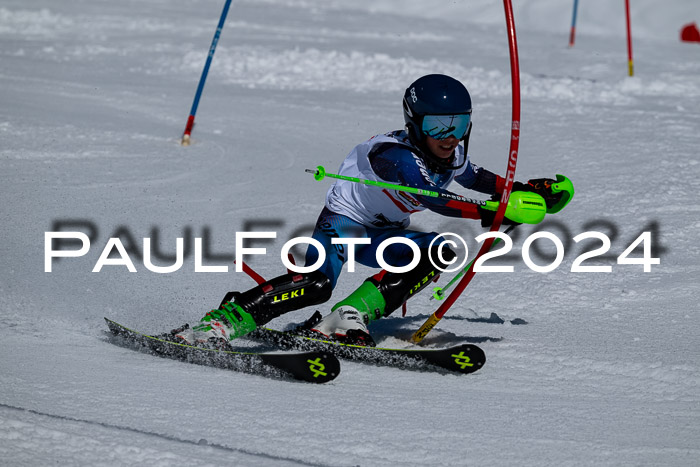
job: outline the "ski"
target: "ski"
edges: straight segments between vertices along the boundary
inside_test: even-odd
[[[320,339],[299,334],[261,327],[250,333],[246,337],[273,344],[285,349],[293,349],[307,351],[322,351],[331,353],[339,358],[380,365],[390,366],[402,369],[409,369],[428,370],[432,367],[464,374],[472,373],[482,368],[486,360],[483,350],[474,344],[466,344],[440,349],[424,349],[416,348],[404,349],[360,346],[333,341]]]
[[[313,383],[325,383],[336,378],[340,371],[340,364],[336,356],[329,352],[321,349],[310,350],[302,353],[268,353],[219,350],[193,346],[170,341],[156,336],[151,336],[129,328],[107,318],[104,318],[111,333],[120,338],[130,347],[140,350],[144,349],[155,355],[187,362],[247,373],[279,378],[292,377],[296,379]]]

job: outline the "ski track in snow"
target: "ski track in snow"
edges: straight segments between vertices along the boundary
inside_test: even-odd
[[[470,153],[475,162],[499,173],[505,168],[510,122],[510,74],[501,3],[487,0],[465,2],[366,0],[355,1],[267,0],[233,2],[198,110],[192,147],[182,148],[178,142],[223,2],[171,0],[63,2],[8,0],[0,8],[0,109],[2,221],[0,230],[0,463],[90,465],[435,465],[697,465],[700,458],[700,329],[697,318],[700,277],[697,194],[700,190],[700,72],[700,45],[678,43],[679,27],[700,17],[697,1],[682,0],[662,5],[652,0],[631,2],[636,76],[627,77],[622,2],[591,0],[580,5],[575,48],[567,48],[572,3],[553,0],[515,3],[521,71],[522,123],[517,180],[565,173],[577,186],[573,202],[541,227],[564,240],[566,257],[554,273],[538,274],[524,266],[520,247],[535,228],[521,226],[503,263],[515,266],[515,274],[478,274],[461,299],[424,342],[430,348],[471,340],[487,351],[486,367],[471,376],[396,370],[344,361],[339,378],[323,386],[263,378],[161,359],[114,345],[106,336],[103,315],[147,332],[160,332],[199,318],[227,291],[249,288],[253,282],[231,266],[237,230],[276,230],[266,257],[250,257],[250,265],[267,278],[284,270],[276,257],[287,238],[310,233],[329,183],[313,181],[303,169],[322,165],[334,172],[351,147],[373,135],[401,126],[400,100],[406,85],[425,73],[448,73],[467,84],[475,105]],[[397,313],[373,325],[373,333],[382,346],[407,347],[410,334],[438,307],[426,294],[410,301],[406,318]],[[53,259],[53,273],[44,273],[44,234],[60,222],[93,233],[92,248],[83,258]],[[182,270],[172,274],[154,274],[144,268],[142,238],[158,236],[157,251],[174,258],[174,238],[184,237],[187,252]],[[571,273],[575,257],[600,246],[600,241],[573,242],[573,236],[594,229],[611,237],[610,252],[583,264],[612,266],[612,273]],[[620,265],[615,260],[643,230],[653,231],[653,252],[662,261],[645,274],[640,265]],[[413,228],[461,233],[475,252],[478,225],[425,213],[415,216]],[[109,236],[122,237],[138,273],[116,265],[91,273]],[[193,237],[207,237],[205,264],[229,264],[229,274],[194,273]],[[343,274],[333,298],[349,293],[371,270]],[[270,324],[281,329],[308,318],[310,310],[280,317]],[[545,265],[555,250],[541,240],[541,253],[534,261]],[[496,313],[504,324],[478,322]]]
[[[19,452],[14,459],[17,463],[31,463],[42,457],[50,458],[54,462],[87,464],[94,462],[96,457],[100,459],[97,465],[169,465],[186,463],[190,465],[220,465],[224,462],[241,465],[265,461],[273,465],[320,465],[269,456],[208,442],[204,439],[192,440],[182,439],[168,435],[100,422],[55,415],[0,404],[5,424],[0,431],[0,438],[17,446],[12,451],[0,448],[6,458]],[[47,452],[37,451],[35,442],[37,438],[51,441],[50,445],[42,446],[48,448]],[[196,447],[197,455],[192,454],[192,446]]]

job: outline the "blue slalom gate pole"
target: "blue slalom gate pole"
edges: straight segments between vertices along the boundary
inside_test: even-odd
[[[573,7],[572,21],[569,42],[569,47],[573,47],[575,39],[575,32],[577,15],[578,1],[579,0],[574,0]]]
[[[205,64],[196,92],[193,103],[182,138],[181,144],[187,147],[190,143],[190,137],[194,124],[195,115],[213,57],[231,2],[231,0],[226,0],[216,31],[213,38]]]

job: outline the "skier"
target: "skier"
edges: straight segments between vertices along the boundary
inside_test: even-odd
[[[307,323],[307,328],[322,337],[349,343],[374,346],[367,324],[391,313],[431,283],[440,272],[435,266],[445,268],[456,255],[448,248],[443,248],[441,257],[429,249],[432,240],[439,235],[435,232],[420,232],[408,229],[410,214],[428,209],[446,216],[481,220],[482,226],[491,226],[496,213],[477,205],[379,188],[338,179],[328,190],[325,205],[317,221],[313,235],[324,247],[327,259],[318,270],[308,273],[288,273],[265,282],[247,291],[227,293],[219,308],[210,312],[193,327],[185,326],[172,332],[175,338],[189,344],[221,346],[288,312],[320,304],[329,300],[348,255],[348,245],[332,244],[331,239],[340,237],[369,238],[371,244],[355,245],[355,260],[368,267],[377,268],[376,251],[381,242],[388,238],[401,237],[412,240],[421,249],[420,262],[408,272],[395,273],[384,270],[368,278],[352,293],[335,304],[323,319],[318,311]],[[505,179],[471,162],[467,151],[472,125],[472,104],[469,92],[460,82],[446,75],[432,74],[418,79],[406,89],[403,99],[404,129],[376,136],[356,146],[345,159],[339,170],[340,175],[378,180],[442,193],[454,181],[466,188],[499,198],[505,186]],[[560,200],[561,193],[552,194],[550,186],[556,180],[538,179],[524,183],[514,182],[512,191],[530,191],[541,195],[549,207]],[[395,267],[405,266],[413,260],[413,253],[408,245],[393,242],[383,253],[385,261]],[[320,253],[311,245],[306,252],[305,265],[315,264]],[[505,217],[504,224],[515,222]]]

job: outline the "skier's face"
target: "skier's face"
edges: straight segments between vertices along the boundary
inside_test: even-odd
[[[427,136],[426,138],[427,146],[431,153],[437,157],[443,159],[447,159],[452,155],[460,140],[453,136],[447,138],[442,140],[438,140]]]

